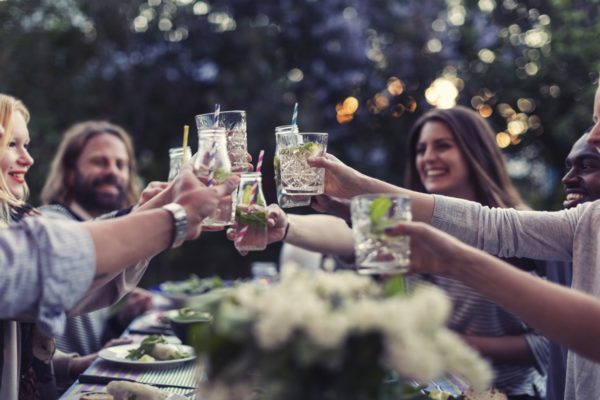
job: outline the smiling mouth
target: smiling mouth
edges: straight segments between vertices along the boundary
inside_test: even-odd
[[[19,172],[13,172],[8,174],[14,179],[12,180],[14,180],[19,183],[22,184],[25,182],[25,173]]]
[[[569,201],[578,201],[583,199],[584,198],[583,194],[579,193],[568,193],[566,196],[566,200]]]
[[[433,169],[425,172],[425,176],[429,178],[432,177],[434,178],[446,174],[446,170],[434,169]]]

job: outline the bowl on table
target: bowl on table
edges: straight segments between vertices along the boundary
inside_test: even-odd
[[[212,323],[213,318],[211,314],[192,308],[183,308],[170,313],[168,316],[171,327],[176,336],[180,339],[183,344],[191,345],[195,342],[194,337],[194,332],[191,328],[200,324]]]
[[[226,286],[226,282],[217,277],[201,278],[193,274],[188,279],[180,281],[168,281],[161,284],[154,288],[153,291],[161,295],[167,299],[176,307],[184,307],[199,297],[212,290]]]

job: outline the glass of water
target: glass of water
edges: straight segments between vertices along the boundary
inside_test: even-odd
[[[313,156],[322,156],[326,153],[328,133],[301,133],[293,132],[284,132],[276,134],[277,147],[276,156],[279,161],[279,167],[282,193],[287,195],[304,196],[309,196],[318,195],[324,193],[324,182],[325,170],[322,168],[314,168],[309,165],[307,159]]]
[[[194,158],[194,169],[197,177],[208,186],[221,184],[232,174],[230,161],[226,148],[226,133],[224,128],[204,128],[198,130],[198,151]],[[206,218],[202,223],[203,226],[209,226],[220,227],[230,225],[234,222],[234,214],[235,206],[234,202],[235,196],[224,196],[219,202],[219,204],[213,215]]]
[[[306,206],[310,205],[312,196],[294,195],[295,196],[283,194],[280,175],[280,161],[278,156],[279,148],[276,146],[274,161],[274,175],[276,186],[277,201],[280,207],[287,208]],[[298,133],[298,125],[285,125],[283,126],[279,126],[275,128],[275,134],[276,136],[283,133]]]
[[[351,202],[352,225],[354,241],[356,262],[359,274],[394,274],[407,272],[410,255],[410,244],[408,236],[390,236],[385,233],[386,228],[393,226],[402,221],[410,221],[412,217],[409,197],[394,194],[369,194],[354,197]]]
[[[246,111],[240,110],[233,110],[231,111],[220,111],[218,119],[218,127],[223,127],[226,131],[227,152],[230,159],[233,174],[248,171],[247,150],[247,132]],[[216,127],[214,113],[197,114],[195,118],[198,130]]]
[[[170,169],[169,167],[168,181],[173,181],[179,173],[184,163],[190,160],[192,156],[191,151],[191,147],[187,146],[185,149],[182,147],[170,148],[169,151]]]

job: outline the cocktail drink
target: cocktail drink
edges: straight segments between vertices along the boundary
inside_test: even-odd
[[[168,181],[172,181],[178,174],[183,164],[191,159],[191,149],[188,145],[186,148],[181,147],[171,148],[169,150],[169,155],[170,165],[168,177]]]
[[[194,160],[194,169],[198,178],[207,185],[216,185],[225,181],[231,174],[231,164],[227,154],[225,128],[206,128],[197,130],[199,139],[198,150]],[[213,215],[206,218],[201,224],[205,226],[224,226],[232,224],[234,220],[234,208],[231,196],[225,196],[220,201],[218,206]]]
[[[280,174],[280,162],[278,154],[279,150],[278,146],[278,142],[276,139],[276,146],[274,160],[274,175],[276,186],[277,201],[280,207],[287,208],[306,206],[310,205],[311,197],[302,195],[289,195],[283,193],[282,188]],[[286,133],[298,133],[298,129],[297,125],[287,125],[283,126],[279,126],[275,128],[275,135]]]
[[[409,236],[390,236],[385,233],[385,229],[394,225],[401,221],[410,221],[412,217],[409,198],[404,196],[389,194],[368,194],[354,197],[351,202],[352,225],[355,249],[356,263],[359,273],[366,274],[383,274],[406,273],[409,264],[410,252]]]
[[[231,111],[220,111],[218,118],[218,123],[215,124],[215,113],[200,114],[195,117],[196,123],[198,130],[208,128],[212,128],[217,126],[225,128],[226,132],[227,151],[231,164],[232,172],[237,173],[243,172],[248,170],[247,152],[247,143],[246,112],[242,110],[235,110]]]
[[[241,173],[241,180],[238,190],[235,215],[236,225],[236,239],[234,242],[235,247],[240,251],[251,251],[264,250],[267,245],[267,214],[266,203],[262,188],[262,180],[260,172]]]
[[[307,159],[312,156],[321,156],[325,154],[327,145],[328,133],[303,133],[287,132],[276,135],[277,149],[276,156],[279,160],[282,194],[293,195],[312,196],[324,193],[324,178],[325,172],[323,168],[314,168],[309,165]]]

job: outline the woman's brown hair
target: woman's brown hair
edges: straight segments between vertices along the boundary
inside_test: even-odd
[[[409,154],[408,163],[405,174],[405,186],[409,189],[422,192],[427,192],[419,176],[416,166],[416,147],[423,127],[427,122],[436,121],[445,124],[450,130],[467,163],[470,179],[474,187],[477,202],[490,207],[519,208],[527,208],[525,204],[508,176],[504,157],[497,145],[495,139],[495,134],[486,120],[476,112],[463,106],[457,106],[450,109],[436,109],[429,111],[420,117],[413,126],[409,135]]]

